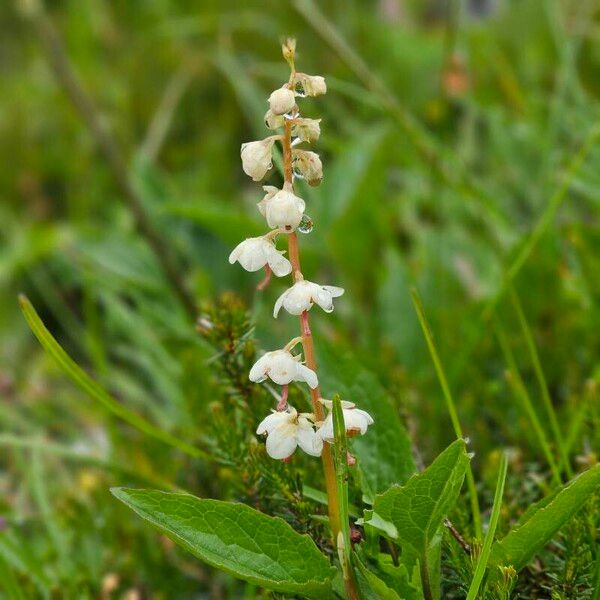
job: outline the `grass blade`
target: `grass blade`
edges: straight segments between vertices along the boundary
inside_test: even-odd
[[[92,379],[75,363],[54,338],[45,326],[31,303],[24,295],[20,295],[19,300],[20,306],[30,328],[43,347],[57,362],[61,368],[72,380],[78,386],[101,404],[108,411],[147,435],[194,457],[202,457],[206,454],[199,449],[156,427],[134,412],[122,405],[102,388],[99,384]]]
[[[489,526],[484,542],[483,546],[469,590],[466,600],[475,600],[486,570],[497,525],[499,518],[507,471],[507,456],[504,452],[501,459],[497,482]]]
[[[556,445],[561,455],[561,460],[568,478],[571,479],[573,475],[566,449],[565,444],[558,422],[540,360],[530,328],[528,324],[520,301],[517,293],[514,287],[510,286],[510,292],[511,300],[516,311],[521,328],[523,332],[540,389],[545,410],[547,414]]]
[[[523,407],[536,435],[539,444],[552,472],[554,482],[558,485],[562,484],[559,470],[545,433],[534,408],[531,399],[518,370],[515,359],[505,334],[498,322],[494,320],[494,325],[497,337],[508,368],[508,381],[517,399],[522,403]]]
[[[417,291],[414,287],[411,291],[412,300],[436,371],[455,433],[458,439],[464,438],[462,429],[452,394],[449,387],[447,379],[436,348],[430,328],[425,315],[422,303]],[[481,517],[476,488],[471,466],[469,463],[466,473],[466,477],[476,535],[479,540],[483,537],[482,532]]]

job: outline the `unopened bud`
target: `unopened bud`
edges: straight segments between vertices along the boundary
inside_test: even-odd
[[[319,157],[315,152],[303,150],[293,150],[292,156],[294,172],[298,176],[306,180],[310,186],[317,186],[321,183],[323,176],[322,162]]]
[[[284,126],[284,119],[283,115],[275,115],[270,108],[266,113],[264,117],[265,124],[269,129],[274,130],[280,128]]]
[[[293,38],[288,38],[282,45],[282,53],[285,60],[287,61],[291,68],[293,68],[295,58],[296,44],[296,40]]]
[[[255,181],[260,181],[272,167],[272,151],[273,145],[278,136],[271,136],[263,140],[244,143],[241,147],[241,155],[243,171]]]
[[[274,115],[282,115],[290,112],[295,105],[295,95],[293,91],[287,87],[283,87],[276,90],[271,94],[268,100],[270,109]]]
[[[296,73],[294,77],[294,85],[300,94],[307,96],[316,96],[323,95],[328,91],[324,77],[308,75],[303,73]]]
[[[313,142],[319,139],[320,133],[320,119],[300,118],[295,118],[292,130],[292,135],[297,137],[300,141]]]

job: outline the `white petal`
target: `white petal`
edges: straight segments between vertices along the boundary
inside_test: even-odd
[[[366,421],[368,425],[370,425],[374,424],[374,421],[370,414],[363,410],[359,409],[355,409],[355,411],[361,415]]]
[[[232,250],[232,251],[229,256],[229,262],[230,264],[234,264],[238,259],[241,254],[246,240],[245,240],[241,242]]]
[[[285,385],[293,381],[296,373],[297,366],[296,362],[290,353],[284,350],[280,350],[270,353],[272,355],[269,366],[269,377],[276,383],[280,385]]]
[[[287,290],[280,295],[276,302],[274,306],[273,315],[274,318],[277,318],[284,301],[285,298],[289,291],[290,290]]]
[[[295,104],[295,93],[290,89],[285,87],[276,90],[270,95],[269,100],[270,109],[274,115],[281,115],[290,111],[291,111]]]
[[[273,429],[267,437],[266,446],[267,453],[274,459],[283,459],[287,458],[293,454],[297,446],[296,434],[297,426],[291,423],[285,423]]]
[[[283,253],[273,248],[273,250],[268,252],[267,257],[268,263],[272,270],[274,274],[278,277],[282,277],[287,275],[291,273],[292,269],[291,262],[287,258],[282,255]]]
[[[270,359],[269,354],[271,353],[267,353],[260,358],[258,360],[252,367],[250,371],[249,376],[250,381],[255,382],[260,382],[264,381],[267,377],[266,372],[269,366]]]
[[[331,294],[322,287],[317,286],[313,293],[313,301],[317,303],[324,311],[328,313],[333,311],[333,300]]]
[[[296,432],[297,443],[303,451],[312,456],[320,456],[322,451],[323,441],[320,437],[318,437],[310,424],[303,425],[301,421]]]
[[[330,293],[333,298],[338,297],[343,295],[345,291],[344,288],[339,287],[335,286],[331,286],[325,285],[326,286],[322,286],[326,291]]]
[[[334,440],[333,417],[330,413],[326,418],[321,427],[317,431],[317,435],[324,441],[332,443]]]
[[[343,410],[343,413],[346,430],[347,431],[355,429],[359,431],[362,436],[365,432],[366,433],[369,423],[370,416],[364,411],[357,409],[349,409],[347,410]]]
[[[302,364],[297,364],[297,373],[296,380],[301,381],[305,381],[313,390],[318,386],[318,380],[317,375],[314,371]]]
[[[289,414],[284,412],[274,412],[267,416],[258,426],[256,432],[259,435],[266,433],[270,433],[274,428],[281,424],[285,422],[289,419]]]

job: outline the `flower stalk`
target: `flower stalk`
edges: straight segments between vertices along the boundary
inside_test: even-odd
[[[305,279],[302,271],[297,230],[307,232],[309,220],[304,213],[306,202],[295,194],[294,178],[302,178],[311,186],[320,184],[323,176],[321,158],[314,152],[298,148],[300,144],[313,142],[320,137],[320,120],[301,117],[296,97],[317,96],[327,92],[324,77],[298,73],[295,68],[295,41],[287,40],[282,47],[283,55],[290,67],[289,81],[269,95],[265,124],[271,130],[281,129],[282,133],[242,144],[241,155],[244,172],[255,181],[261,181],[272,167],[272,149],[275,143],[281,144],[283,159],[283,183],[281,189],[270,185],[264,186],[265,196],[257,206],[271,230],[263,236],[242,241],[231,253],[229,260],[252,272],[264,268],[266,275],[257,288],[261,290],[271,283],[273,275],[280,277],[291,275],[293,285],[280,295],[274,306],[273,315],[276,319],[282,310],[299,318],[300,334],[281,348],[265,353],[251,368],[248,379],[259,384],[269,379],[283,387],[274,411],[260,422],[256,434],[266,435],[266,452],[273,458],[287,462],[298,448],[312,456],[321,456],[328,503],[329,521],[333,544],[339,553],[348,599],[358,598],[352,562],[352,541],[350,535],[347,490],[348,468],[356,464],[356,459],[348,452],[346,439],[366,432],[373,420],[367,413],[356,408],[352,402],[337,400],[338,412],[335,436],[332,402],[322,397],[318,377],[314,341],[310,323],[309,312],[315,304],[328,314],[334,310],[334,299],[345,294],[341,287],[319,284]],[[288,403],[289,386],[293,382],[305,383],[309,387],[312,413],[301,413]],[[287,237],[287,256],[275,246],[279,235]],[[292,354],[300,343],[303,354]]]

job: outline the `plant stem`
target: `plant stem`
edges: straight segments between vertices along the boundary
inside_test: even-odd
[[[334,544],[341,529],[339,510],[339,500],[337,490],[335,470],[330,444],[324,444],[322,455],[322,461],[327,492],[329,520]],[[315,355],[313,338],[310,329],[308,312],[301,316],[301,325],[302,341],[306,365],[316,373],[317,367]],[[284,126],[284,136],[282,142],[282,146],[284,165],[284,181],[293,187],[291,136],[292,123],[286,119]],[[294,231],[288,235],[288,254],[292,267],[292,276],[295,282],[302,277],[297,235]],[[324,410],[319,400],[321,396],[320,387],[310,390],[314,415],[317,421],[322,421],[325,417]]]

